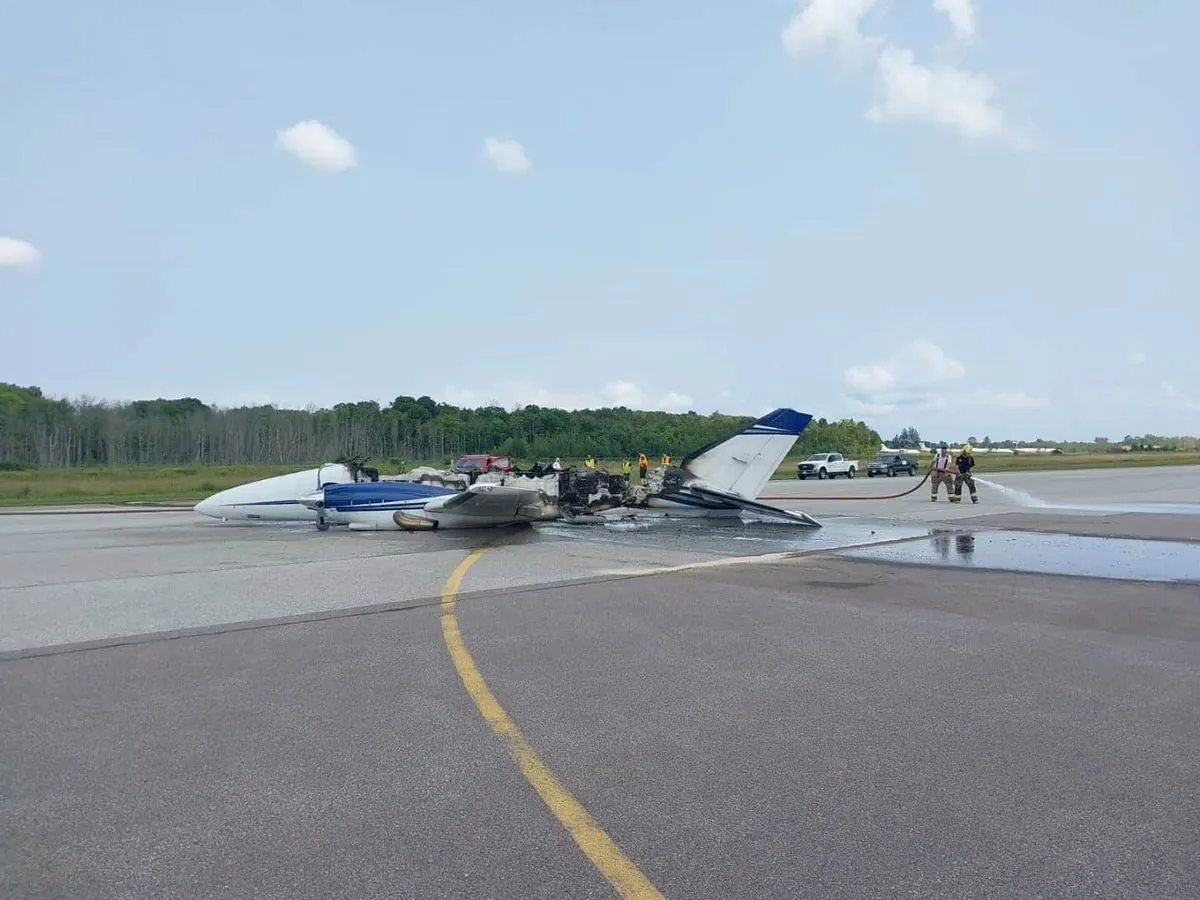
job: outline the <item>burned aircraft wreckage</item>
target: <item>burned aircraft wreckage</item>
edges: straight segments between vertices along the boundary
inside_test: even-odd
[[[819,527],[819,523],[803,512],[781,509],[707,485],[692,472],[680,466],[666,465],[649,470],[644,481],[632,485],[628,475],[611,473],[602,468],[573,467],[557,470],[545,464],[538,464],[527,470],[470,474],[424,467],[389,479],[453,488],[461,492],[487,490],[488,484],[516,492],[522,497],[515,520],[530,522],[559,520],[569,523],[599,523],[616,518],[649,514],[663,517],[736,516],[745,511]],[[429,520],[397,511],[393,518],[396,524],[407,530],[422,530],[430,527]]]
[[[319,530],[342,524],[353,530],[431,530],[486,527],[547,521],[586,522],[628,517],[735,517],[747,511],[819,528],[821,524],[803,512],[768,505],[756,499],[810,420],[811,415],[780,407],[737,432],[690,453],[679,465],[658,466],[636,485],[627,476],[592,467],[559,468],[542,462],[526,470],[480,472],[419,467],[402,475],[382,476],[361,457],[347,458],[306,471],[277,476],[218,492],[197,504],[195,510],[212,518],[269,521],[315,521]]]
[[[556,470],[545,464],[538,464],[527,470],[515,469],[508,472],[464,473],[421,466],[400,476],[392,476],[391,480],[416,482],[465,490],[473,485],[493,484],[535,493],[544,509],[537,519],[582,520],[606,510],[645,507],[647,498],[653,493],[661,493],[664,485],[680,486],[688,475],[682,469],[665,467],[649,472],[646,483],[632,486],[627,475],[609,473],[603,468],[572,467]]]

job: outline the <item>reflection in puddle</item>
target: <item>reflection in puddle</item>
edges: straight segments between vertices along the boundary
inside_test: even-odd
[[[1132,580],[1200,582],[1200,543],[1156,541],[1001,531],[972,534],[937,533],[928,540],[845,551],[845,555],[884,562],[954,566]]]

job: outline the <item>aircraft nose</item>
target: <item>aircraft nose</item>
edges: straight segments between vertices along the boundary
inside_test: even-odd
[[[324,490],[317,490],[304,495],[299,498],[300,503],[309,509],[314,510],[321,510],[324,506]]]
[[[217,511],[217,506],[213,501],[211,496],[202,500],[194,505],[193,510],[198,513],[209,517],[220,518],[219,513]]]

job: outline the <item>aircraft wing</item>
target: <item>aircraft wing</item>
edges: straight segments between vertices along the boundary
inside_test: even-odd
[[[820,523],[807,514],[799,511],[792,511],[776,507],[754,500],[749,500],[736,494],[709,486],[692,483],[687,486],[688,490],[707,499],[718,500],[738,507],[742,509],[776,517],[790,519],[814,527],[821,527]]]
[[[537,488],[493,483],[476,483],[466,490],[429,505],[426,510],[433,515],[442,513],[471,518],[517,522],[543,521],[558,517],[557,506]]]

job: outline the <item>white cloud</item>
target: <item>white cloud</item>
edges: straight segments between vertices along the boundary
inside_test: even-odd
[[[865,37],[860,30],[860,22],[875,4],[875,0],[812,0],[791,19],[781,32],[781,38],[785,51],[794,58],[814,55],[829,46],[844,59],[856,62],[871,51],[878,39]]]
[[[849,367],[844,373],[845,396],[870,413],[888,413],[902,409],[931,409],[944,407],[947,401],[948,383],[957,381],[965,375],[965,367],[936,344],[926,339],[919,339],[884,360]]]
[[[1131,354],[1128,358],[1128,365],[1135,367],[1141,367],[1147,360],[1147,355],[1143,352],[1138,351]]]
[[[672,391],[664,395],[658,402],[658,408],[665,410],[676,411],[685,411],[693,405],[693,401],[692,396]]]
[[[1200,410],[1200,399],[1186,394],[1169,382],[1162,382],[1161,386],[1163,393],[1169,401],[1169,405],[1182,408],[1186,410]]]
[[[532,164],[528,157],[524,148],[520,142],[513,140],[488,137],[484,140],[483,155],[496,171],[502,174],[524,175],[532,171]]]
[[[34,245],[26,241],[9,237],[0,236],[0,267],[6,267],[30,270],[37,267],[41,259],[41,253]]]
[[[882,364],[870,364],[852,367],[845,372],[845,382],[853,389],[870,392],[877,392],[885,389],[895,382],[896,377],[892,370]]]
[[[1023,392],[1016,392],[1010,393],[1002,392],[994,395],[991,399],[991,403],[996,406],[1007,409],[1028,409],[1043,408],[1049,406],[1050,402],[1048,398],[1037,396],[1032,396]]]
[[[970,41],[975,37],[977,30],[977,22],[978,14],[974,4],[974,0],[933,0],[933,7],[948,18],[956,36],[963,41]]]
[[[995,104],[996,86],[989,76],[946,65],[928,66],[917,63],[914,53],[879,36],[865,35],[861,30],[862,20],[875,5],[876,0],[810,0],[781,31],[785,51],[794,58],[810,56],[831,47],[841,58],[855,63],[874,58],[877,99],[866,109],[866,119],[877,124],[900,121],[924,121],[947,127],[971,139],[1004,139],[1019,149],[1032,149],[1034,139],[1012,128],[1001,110]],[[977,34],[977,14],[972,0],[934,0],[935,9],[946,15],[960,40],[969,41]]]
[[[865,117],[877,124],[901,120],[922,120],[949,127],[970,139],[1015,137],[1005,120],[1005,116],[992,102],[995,86],[989,77],[948,66],[927,67],[917,63],[913,53],[906,49],[889,46],[880,53],[877,62],[881,100],[869,108]]]
[[[932,342],[924,339],[917,339],[911,346],[911,352],[928,373],[937,378],[954,379],[962,377],[965,373],[965,368],[962,363],[948,356],[944,350]]]
[[[277,146],[305,164],[332,173],[339,173],[357,166],[356,152],[353,145],[330,128],[314,120],[299,122],[288,128],[277,132]]]
[[[692,397],[671,390],[655,401],[634,383],[625,381],[608,382],[596,393],[577,393],[553,390],[525,382],[512,381],[481,390],[449,386],[442,393],[445,402],[463,407],[474,408],[481,406],[495,405],[508,409],[518,406],[531,405],[563,409],[592,409],[623,406],[633,409],[645,409],[671,411],[683,411],[692,407]]]

